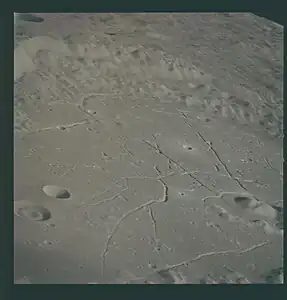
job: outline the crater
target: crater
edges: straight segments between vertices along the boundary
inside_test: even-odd
[[[233,199],[236,205],[243,209],[251,208],[253,206],[252,204],[254,203],[254,199],[251,198],[247,196],[235,196],[237,197],[233,197],[235,198]]]
[[[270,205],[266,203],[264,203],[246,195],[240,195],[242,196],[237,196],[233,198],[235,204],[239,207],[244,210],[246,210],[250,213],[261,217],[267,218],[271,220],[279,220],[278,216],[280,216],[280,213],[278,208],[276,209]]]
[[[38,221],[36,222],[42,221],[46,221],[50,219],[51,217],[51,212],[46,208],[42,206],[32,205],[27,205],[29,206],[25,206],[16,208],[14,212],[16,215],[29,220],[34,221]]]
[[[58,199],[67,200],[65,199],[70,199],[71,195],[70,193],[67,189],[54,185],[47,185],[42,188],[42,189],[45,194],[50,197],[52,197]]]
[[[182,146],[183,148],[189,151],[191,151],[195,149],[190,145],[186,144]]]

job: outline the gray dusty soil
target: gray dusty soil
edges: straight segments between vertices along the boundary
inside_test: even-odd
[[[283,28],[265,19],[249,14],[149,14],[35,14],[45,20],[38,23],[18,21],[15,27],[15,60],[14,79],[15,182],[14,197],[15,283],[120,283],[172,284],[189,283],[282,283],[283,197],[282,192]]]

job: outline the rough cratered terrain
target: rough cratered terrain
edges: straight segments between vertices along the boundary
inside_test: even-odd
[[[19,21],[15,28],[14,108],[15,114],[15,190],[14,194],[15,254],[15,282],[20,283],[250,283],[282,283],[283,197],[282,193],[283,29],[279,25],[249,14],[143,14],[36,14],[45,21],[38,23]]]

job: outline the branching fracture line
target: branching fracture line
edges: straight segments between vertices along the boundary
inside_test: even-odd
[[[85,120],[72,123],[68,124],[62,124],[49,127],[41,128],[38,129],[34,131],[29,132],[30,134],[44,132],[44,131],[61,130],[62,128],[66,129],[75,127],[81,125],[88,124],[88,120],[85,119]]]
[[[157,225],[155,217],[152,209],[151,206],[148,206],[147,209],[148,209],[148,213],[150,217],[152,224],[154,237],[156,249],[156,251],[159,247],[159,241],[157,233]]]
[[[165,178],[175,175],[175,172],[171,172],[171,173],[164,175],[163,175],[156,177],[142,176],[138,176],[122,177],[118,179],[113,182],[112,183],[110,187],[109,187],[99,194],[95,195],[90,199],[93,200],[94,200],[99,197],[112,190],[115,184],[116,186],[120,181],[125,180],[127,180],[126,181],[134,179],[135,180],[148,180],[146,179],[155,180],[159,180],[159,181]],[[95,205],[97,205],[96,202]]]
[[[232,250],[218,251],[214,251],[206,253],[200,254],[197,256],[191,259],[181,262],[180,263],[168,266],[165,268],[160,270],[169,270],[182,266],[186,266],[196,261],[198,261],[206,257],[218,255],[235,254],[244,254],[253,251],[270,243],[269,241],[266,241],[261,243],[242,250],[235,250],[237,249]]]
[[[109,235],[106,241],[104,249],[101,255],[101,260],[102,264],[101,268],[102,274],[103,277],[106,263],[106,257],[108,253],[108,249],[112,239],[115,234],[120,227],[120,226],[125,219],[134,213],[142,209],[155,203],[163,203],[167,202],[168,198],[168,190],[167,186],[163,181],[162,179],[157,179],[162,183],[163,187],[163,195],[161,199],[157,200],[151,200],[129,211],[122,216],[116,223],[113,229]]]
[[[246,191],[248,192],[245,186],[236,178],[235,178],[229,170],[227,166],[223,160],[222,160],[217,152],[212,145],[212,143],[207,141],[200,132],[197,132],[197,136],[209,147],[208,150],[211,151],[216,158],[217,160],[221,165],[227,174],[229,178],[233,180],[242,188]]]
[[[106,202],[111,201],[120,196],[121,196],[121,194],[125,191],[129,189],[127,188],[125,188],[116,194],[108,198],[106,198],[102,200],[95,203],[93,203],[90,205],[96,206]]]
[[[217,194],[206,185],[202,182],[196,177],[181,165],[175,160],[166,154],[161,150],[157,144],[154,145],[149,142],[145,140],[142,141],[145,143],[153,149],[159,154],[163,156],[168,160],[177,166],[181,171],[185,173],[195,181],[201,186],[208,190],[210,192],[214,194]]]
[[[116,223],[112,231],[108,236],[104,249],[101,255],[102,267],[101,265],[102,275],[104,275],[105,266],[106,262],[106,258],[108,251],[109,246],[112,239],[115,234],[120,227],[120,226],[125,219],[134,213],[144,208],[145,207],[157,202],[156,200],[151,200],[129,211],[120,218]]]
[[[177,264],[167,266],[167,267],[160,269],[155,270],[144,277],[137,277],[129,281],[140,280],[144,279],[147,277],[155,274],[159,272],[172,270],[179,267],[183,266],[187,266],[192,263],[200,260],[207,257],[219,255],[236,254],[244,254],[253,251],[266,245],[271,243],[268,241],[266,241],[259,244],[250,247],[245,249],[239,250],[233,249],[235,250],[216,251],[205,253],[200,254],[195,257],[188,260],[183,261]]]

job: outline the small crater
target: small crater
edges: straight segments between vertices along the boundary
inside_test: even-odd
[[[66,189],[55,185],[47,185],[42,188],[42,189],[45,194],[51,197],[59,199],[69,199],[71,196],[70,192]]]
[[[158,267],[156,265],[150,262],[148,263],[148,267],[152,269],[156,269]]]
[[[223,219],[230,220],[231,220],[230,215],[225,211],[220,211],[219,213],[218,211],[218,216]]]
[[[123,128],[123,124],[120,122],[115,122],[115,125],[119,128]]]
[[[78,60],[79,62],[84,63],[85,62],[85,58],[80,56],[80,57],[77,58],[77,62]]]
[[[189,151],[191,151],[195,149],[190,145],[183,145],[183,148]]]
[[[237,196],[233,199],[236,205],[237,205],[243,209],[251,208],[251,206],[254,200],[246,196]]]
[[[15,214],[26,219],[28,219],[34,221],[45,221],[50,219],[51,217],[51,212],[46,208],[42,206],[37,206],[29,205],[27,206],[19,207],[15,210]]]
[[[175,282],[175,278],[171,275],[170,271],[165,270],[161,270],[156,273],[163,279],[165,285],[166,284],[174,284]]]
[[[134,59],[139,59],[140,57],[140,51],[137,49],[133,51],[132,50],[131,54]]]

